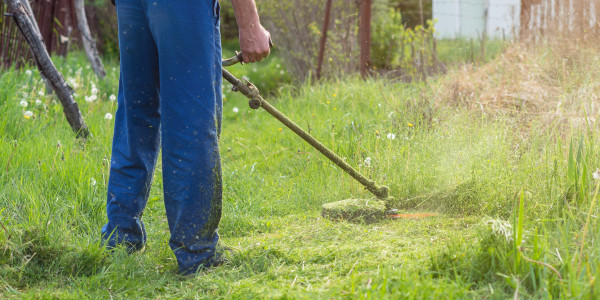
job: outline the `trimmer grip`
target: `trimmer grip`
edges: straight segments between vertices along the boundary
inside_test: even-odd
[[[244,63],[243,56],[241,50],[240,52],[236,51],[236,57],[240,64],[242,64]],[[274,47],[274,45],[271,38],[269,36],[268,44],[269,42],[269,47],[272,48]]]

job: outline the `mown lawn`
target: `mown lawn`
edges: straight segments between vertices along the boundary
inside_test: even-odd
[[[367,176],[390,187],[400,209],[411,212],[437,212],[440,216],[423,219],[384,220],[371,225],[329,221],[320,217],[320,204],[355,197],[371,197],[367,191],[265,112],[250,110],[245,99],[225,88],[223,132],[221,138],[224,184],[224,209],[220,232],[224,244],[234,249],[227,265],[202,272],[192,279],[179,277],[174,257],[168,246],[168,231],[162,199],[162,173],[159,165],[145,216],[149,239],[145,252],[127,256],[122,250],[110,255],[100,245],[100,228],[105,222],[105,199],[112,131],[116,106],[110,96],[117,93],[117,62],[105,62],[110,73],[104,82],[95,78],[80,52],[66,59],[55,62],[76,89],[77,100],[94,137],[86,141],[76,141],[53,97],[46,94],[38,73],[12,70],[0,74],[0,298],[299,298],[480,298],[503,299],[510,297],[567,298],[598,298],[596,275],[600,269],[597,240],[600,236],[595,201],[597,183],[591,175],[599,164],[596,125],[574,126],[516,114],[491,114],[472,109],[446,94],[443,86],[456,72],[423,82],[406,83],[375,79],[364,81],[352,77],[296,86],[273,83],[290,81],[280,57],[261,66],[247,65],[233,69],[272,91],[272,103]],[[576,89],[587,99],[594,95],[597,77],[591,73],[577,76],[577,81],[560,82],[557,97],[568,98]],[[93,85],[98,89],[96,101],[87,102],[92,93]]]

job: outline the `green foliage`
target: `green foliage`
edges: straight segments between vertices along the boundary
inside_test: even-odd
[[[372,65],[376,68],[380,68],[391,69],[400,68],[404,74],[410,78],[422,75],[428,69],[433,69],[437,59],[433,42],[434,24],[432,21],[427,21],[427,26],[418,25],[413,28],[408,28],[402,24],[402,18],[401,13],[392,8],[389,8],[385,17],[377,19],[373,26],[373,40],[371,48],[372,53],[371,60]]]
[[[114,7],[109,0],[93,0],[91,1],[86,1],[86,14],[90,28],[90,30],[95,39],[100,52],[106,57],[116,58],[119,54],[118,35],[118,25],[116,12]]]
[[[244,65],[236,65],[228,68],[232,73],[240,78],[244,77],[249,80],[265,95],[271,95],[278,94],[281,89],[291,83],[292,77],[288,70],[288,63],[280,55],[280,50],[276,48],[271,50],[271,55],[260,63]],[[233,57],[236,51],[240,49],[237,40],[232,40],[223,43],[223,58]],[[224,87],[228,88],[230,84],[224,81]]]
[[[221,32],[221,36],[223,41],[230,41],[238,39],[238,29],[234,11],[232,6],[231,1],[228,0],[224,1],[220,1],[220,12]]]
[[[276,46],[281,49],[282,53],[289,65],[290,72],[300,79],[306,79],[316,70],[317,58],[319,51],[319,43],[322,33],[322,26],[324,18],[325,2],[313,0],[298,0],[288,1],[269,0],[257,2],[263,23],[273,36],[273,40]],[[329,26],[327,45],[324,56],[323,75],[335,77],[340,74],[347,74],[355,72],[357,68],[358,47],[357,42],[357,32],[358,8],[354,0],[332,1],[332,13]]]
[[[402,14],[402,24],[406,25],[409,28],[414,28],[418,25],[421,25],[421,4],[422,6],[423,20],[432,20],[432,0],[389,0],[388,5],[396,10],[400,11]]]

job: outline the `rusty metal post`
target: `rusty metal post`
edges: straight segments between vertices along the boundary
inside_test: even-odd
[[[318,80],[319,78],[320,80],[323,61],[326,42],[327,38],[327,34],[330,21],[331,8],[332,4],[332,0],[327,0],[326,4],[324,20],[322,28],[322,34],[320,42],[320,46],[319,50],[317,67],[316,72],[316,76]]]
[[[359,33],[360,51],[360,55],[359,70],[362,77],[364,78],[368,75],[368,71],[370,59],[371,35],[371,0],[361,0],[359,11]]]

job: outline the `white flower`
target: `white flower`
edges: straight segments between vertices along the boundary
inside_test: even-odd
[[[24,113],[24,117],[27,119],[29,119],[33,117],[33,112],[29,111],[25,111]]]
[[[90,179],[90,184],[91,186],[95,186],[97,182],[96,181],[93,177],[91,178]]]
[[[113,119],[113,115],[110,113],[106,113],[104,118],[107,120],[109,120]]]
[[[89,103],[93,102],[97,100],[97,95],[94,94],[90,96],[85,96],[85,101]]]
[[[388,133],[387,137],[389,140],[393,140],[396,139],[396,135],[392,133]]]
[[[238,107],[234,107],[233,110],[234,113],[238,113],[239,111]]]
[[[31,76],[32,75],[32,71],[30,70],[26,70],[25,73],[26,75]]]
[[[44,96],[44,91],[42,90],[41,89],[38,93],[39,96]]]
[[[592,175],[595,180],[600,180],[600,169],[596,169],[595,173],[594,171]]]
[[[92,87],[91,91],[92,95],[97,95],[99,91],[98,91],[97,87],[93,84],[92,83]]]
[[[35,102],[37,106],[39,106],[43,105],[43,103],[40,99],[36,99]]]
[[[24,107],[28,107],[28,102],[24,100],[21,100],[19,104],[20,106],[26,108]]]
[[[76,89],[80,86],[79,85],[76,80],[72,77],[69,77],[67,80],[67,81],[72,88]]]
[[[364,166],[369,168],[370,166],[371,168],[371,157],[366,157],[364,160]]]
[[[113,94],[112,93],[109,97],[110,102],[111,101],[114,101],[118,98]]]

